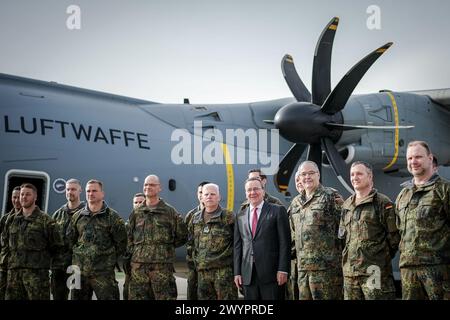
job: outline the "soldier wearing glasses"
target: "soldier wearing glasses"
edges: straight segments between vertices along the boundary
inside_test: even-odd
[[[304,189],[290,209],[291,228],[294,236],[297,258],[299,296],[300,300],[342,299],[342,280],[341,257],[342,247],[341,242],[338,238],[338,232],[340,216],[340,210],[337,199],[336,191],[330,188],[325,187],[320,184],[320,175],[317,165],[311,161],[304,161],[299,168],[300,182]]]

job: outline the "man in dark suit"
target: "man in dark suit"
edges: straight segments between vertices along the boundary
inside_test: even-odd
[[[235,223],[234,236],[234,280],[237,287],[243,287],[245,300],[271,300],[282,299],[284,295],[284,285],[287,281],[290,265],[291,238],[287,212],[284,207],[269,203],[264,201],[264,190],[260,178],[249,178],[245,184],[246,196],[250,204],[247,208],[238,213]]]

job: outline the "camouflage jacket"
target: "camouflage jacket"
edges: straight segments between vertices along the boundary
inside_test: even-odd
[[[2,251],[1,255],[3,268],[12,269],[49,269],[52,255],[63,243],[54,221],[47,213],[43,212],[36,206],[30,217],[24,217],[22,209],[17,213],[8,215],[1,237],[2,247]]]
[[[189,226],[189,233],[194,236],[190,240],[193,250],[193,259],[197,270],[207,270],[226,267],[233,268],[233,247],[234,225],[234,216],[233,212],[223,209],[219,206],[217,210],[212,214],[208,222],[204,222],[204,209],[195,213]]]
[[[173,264],[175,257],[175,248],[179,247],[185,244],[187,240],[187,228],[180,214],[171,206],[161,199],[155,208],[150,208],[144,204],[133,211],[129,226],[130,229],[128,241],[129,245],[128,250],[131,256],[131,261],[135,263],[146,263]]]
[[[270,203],[279,205],[284,206],[284,204],[277,198],[273,196],[266,192],[264,197],[264,201]],[[248,200],[245,200],[240,206],[240,208],[238,212],[240,212],[242,211],[249,206],[249,204]]]
[[[6,261],[6,258],[4,259],[1,258],[1,252],[2,246],[1,239],[1,235],[4,229],[6,222],[7,219],[10,214],[14,214],[15,210],[13,207],[9,212],[3,214],[0,218],[0,261],[4,260]],[[0,264],[0,271],[6,271],[7,269],[6,262],[5,265],[3,267],[1,263]]]
[[[110,208],[104,203],[100,212],[93,214],[89,210],[88,205],[74,214],[67,230],[67,237],[73,251],[72,260],[72,264],[78,266],[82,272],[92,272],[113,271],[117,262],[126,251],[127,239],[125,225],[123,220],[116,211]]]
[[[299,194],[298,195],[294,197],[287,211],[288,214],[290,219],[291,239],[292,239],[291,252],[291,257],[292,259],[296,259],[295,235],[295,232],[294,225],[291,218],[292,214],[296,212],[299,212],[301,206],[302,200],[302,196],[303,195]],[[326,187],[326,190],[333,193],[335,201],[336,209],[339,213],[340,212],[342,203],[343,203],[342,197],[338,192],[336,189],[330,187]]]
[[[186,249],[187,253],[186,257],[186,261],[190,269],[194,269],[195,267],[192,255],[193,247],[192,248],[193,243],[191,240],[193,239],[193,235],[191,232],[190,227],[189,227],[193,217],[196,212],[201,211],[200,206],[197,206],[189,211],[185,216],[184,221],[187,227],[188,231],[188,237],[186,245]]]
[[[450,258],[450,183],[436,174],[431,177],[429,181],[423,185],[417,186],[412,183],[408,184],[399,194],[396,201],[397,215],[397,226],[400,232],[401,238],[399,249],[400,249],[400,267],[419,266],[426,265],[449,264]]]
[[[335,198],[335,194],[333,190],[320,185],[310,199],[306,199],[306,195],[304,191],[291,206],[290,215],[291,230],[295,240],[298,270],[301,271],[309,270],[313,271],[320,270],[339,269],[341,266],[341,258],[342,246],[341,242],[338,238],[338,232],[340,213]]]
[[[60,248],[55,253],[52,258],[51,263],[51,269],[62,269],[65,271],[68,266],[71,265],[72,259],[72,248],[66,236],[67,230],[69,226],[72,217],[76,212],[80,210],[85,206],[85,202],[81,202],[77,208],[73,209],[69,209],[67,203],[60,208],[56,211],[54,213],[52,217],[56,224],[57,224],[60,235],[64,242],[64,246]]]
[[[398,248],[400,237],[396,224],[395,207],[388,197],[372,189],[370,194],[364,198],[357,204],[355,204],[356,195],[353,195],[344,202],[342,212],[339,231],[339,237],[345,241],[345,245],[342,256],[343,270],[344,276],[359,276],[372,274],[366,269],[370,266],[374,265],[379,267],[382,275],[392,275],[392,267],[391,260],[395,255]]]

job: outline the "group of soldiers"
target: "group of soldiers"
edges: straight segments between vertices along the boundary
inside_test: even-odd
[[[187,295],[188,300],[237,299],[239,288],[234,281],[233,250],[236,214],[220,206],[219,185],[205,181],[197,185],[198,206],[187,213],[184,220],[175,208],[160,198],[161,184],[157,175],[148,175],[144,182],[143,193],[133,196],[133,209],[127,222],[105,203],[102,181],[89,180],[86,185],[86,204],[79,199],[83,188],[77,179],[69,179],[66,184],[66,203],[50,217],[36,206],[37,191],[33,185],[28,183],[14,189],[12,193],[13,210],[0,218],[1,245],[0,266],[0,299],[24,300],[29,299],[50,299],[50,291],[55,300],[75,299],[89,300],[94,292],[98,299],[119,299],[119,290],[115,275],[116,267],[125,270],[124,299],[137,300],[149,299],[169,300],[178,298],[174,274],[175,248],[187,245],[188,282]],[[294,176],[298,193],[287,209],[292,243],[289,281],[286,286],[286,299],[395,299],[395,289],[392,268],[392,260],[399,249],[400,255],[400,268],[403,299],[450,299],[450,183],[439,176],[430,148],[424,141],[409,142],[407,150],[407,165],[413,179],[405,183],[395,203],[374,188],[372,167],[365,162],[357,161],[351,165],[350,173],[354,194],[344,201],[338,191],[320,184],[320,171],[314,162],[304,161]],[[258,179],[264,189],[267,179],[260,169],[250,170],[247,182]],[[263,201],[282,206],[281,201],[265,192]],[[249,202],[245,200],[238,212],[249,210]],[[70,277],[76,277],[69,290]]]

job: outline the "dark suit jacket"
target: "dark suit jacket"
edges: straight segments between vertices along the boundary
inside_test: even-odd
[[[254,261],[259,281],[263,283],[277,282],[276,277],[278,271],[289,272],[290,264],[291,238],[288,217],[285,207],[264,202],[257,226],[256,234],[253,240],[249,222],[249,207],[239,212],[236,217],[234,231],[234,275],[242,275],[243,285],[249,285],[252,277],[252,261]]]

